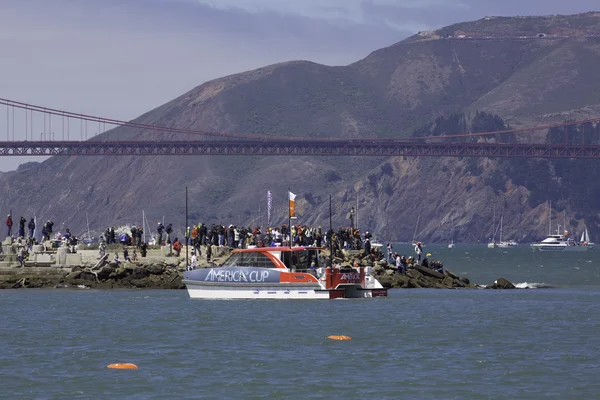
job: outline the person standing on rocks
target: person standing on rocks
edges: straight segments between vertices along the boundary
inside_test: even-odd
[[[23,216],[20,218],[19,225],[19,238],[24,238],[25,236],[25,223],[27,222],[25,218]]]
[[[188,270],[193,270],[197,268],[198,266],[198,259],[196,255],[194,253],[191,258],[191,264],[192,265],[188,266]]]
[[[10,213],[9,215],[8,213],[6,221],[7,229],[7,236],[10,237],[11,237],[12,233],[12,229],[13,223]]]
[[[141,257],[145,258],[147,254],[147,242],[146,244],[145,242],[141,244],[140,249],[141,253]]]
[[[36,225],[35,222],[34,218],[31,218],[28,224],[29,233],[29,237],[32,238],[33,238]]]
[[[415,246],[414,250],[417,256],[417,261],[420,265],[422,253],[422,246],[420,242],[417,242],[416,246]]]

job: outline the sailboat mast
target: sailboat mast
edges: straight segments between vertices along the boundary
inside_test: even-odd
[[[551,226],[552,211],[551,206],[551,201],[549,201],[549,228],[548,235],[552,235]]]

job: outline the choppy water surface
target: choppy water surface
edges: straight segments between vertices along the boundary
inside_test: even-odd
[[[600,390],[598,353],[600,325],[600,248],[573,256],[537,254],[525,249],[500,250],[458,246],[452,250],[428,245],[426,251],[445,261],[446,266],[478,283],[490,283],[501,275],[514,282],[543,283],[556,288],[513,291],[461,290],[392,290],[388,299],[319,301],[191,301],[184,291],[11,290],[0,292],[4,317],[0,327],[0,398],[156,398],[474,398],[596,398]],[[108,370],[107,364],[126,361],[139,365],[138,371]],[[352,341],[330,341],[328,335],[351,335]]]

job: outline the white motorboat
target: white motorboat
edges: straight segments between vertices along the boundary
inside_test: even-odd
[[[531,244],[532,249],[534,250],[552,252],[559,252],[563,251],[572,252],[579,252],[588,250],[589,246],[577,244],[572,238],[569,238],[565,235],[555,234],[557,235],[550,235],[540,242]]]

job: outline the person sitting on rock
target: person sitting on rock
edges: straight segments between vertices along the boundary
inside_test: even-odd
[[[179,242],[178,238],[175,238],[175,240],[173,244],[173,249],[175,252],[175,256],[179,257],[180,256],[180,252],[182,248],[182,244]]]
[[[128,249],[125,247],[123,251],[124,260],[128,262],[131,262],[131,258],[130,258],[128,253]]]
[[[147,254],[147,250],[148,244],[145,242],[143,242],[140,247],[141,253],[141,257],[143,257],[145,258]]]
[[[133,261],[137,261],[137,254],[136,249],[134,249],[132,254],[131,259]]]
[[[196,255],[194,253],[191,258],[191,265],[188,266],[188,270],[193,270],[197,268],[198,266],[198,259]]]
[[[427,257],[425,257],[422,261],[421,265],[424,267],[429,268],[430,266],[429,267],[429,262]]]
[[[118,253],[115,253],[114,258],[114,262],[115,262],[117,266],[119,266],[121,262],[119,258]]]

